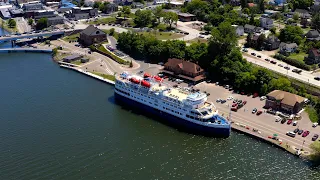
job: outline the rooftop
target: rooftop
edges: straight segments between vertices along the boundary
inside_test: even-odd
[[[298,95],[294,94],[284,91],[279,90],[275,90],[266,95],[274,98],[277,100],[280,100],[282,104],[284,104],[288,105],[293,106],[297,103],[300,103],[304,101],[305,99],[305,98]]]

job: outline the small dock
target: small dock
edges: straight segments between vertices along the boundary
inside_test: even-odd
[[[47,49],[31,48],[2,48],[4,49],[0,49],[0,53],[9,53],[18,52],[22,52],[29,53],[27,52],[36,53],[52,53],[52,49]]]

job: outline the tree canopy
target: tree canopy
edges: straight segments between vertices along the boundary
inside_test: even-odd
[[[313,0],[290,0],[290,4],[291,2],[293,6],[293,9],[307,9],[311,6],[313,5]]]
[[[41,30],[48,27],[48,19],[46,18],[41,18],[37,21],[36,28],[37,30]]]
[[[320,13],[319,12],[315,14],[312,18],[312,27],[317,30],[320,31]]]
[[[298,45],[302,42],[303,38],[302,39],[303,31],[300,26],[293,26],[289,25],[282,29],[280,31],[279,39],[283,42],[293,42],[298,44]]]
[[[320,164],[320,142],[318,141],[313,142],[310,146],[310,147],[313,151],[313,152],[310,156],[313,161],[317,164]]]
[[[134,23],[139,27],[145,27],[152,23],[152,21],[154,18],[154,17],[151,10],[137,10],[135,13]]]
[[[15,28],[16,26],[16,21],[13,19],[9,19],[8,22],[8,26],[11,28]]]
[[[165,23],[169,25],[170,29],[171,29],[174,22],[175,24],[178,20],[178,15],[174,12],[166,12],[164,15],[163,20]]]

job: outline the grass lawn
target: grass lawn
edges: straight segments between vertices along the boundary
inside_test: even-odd
[[[146,36],[150,36],[150,35],[155,37],[160,40],[162,40],[175,39],[180,38],[184,36],[184,34],[175,33],[169,32],[139,32],[139,34],[142,34]]]
[[[308,114],[311,121],[314,122],[318,122],[318,115],[316,111],[313,107],[309,106],[308,105],[305,109],[305,110]]]
[[[99,76],[103,77],[104,79],[108,79],[112,81],[115,81],[115,76],[114,75],[110,75],[96,72],[90,72],[92,73]]]
[[[74,34],[69,36],[65,36],[63,39],[63,40],[68,42],[71,41],[77,41],[80,35],[80,33],[76,33],[78,34]]]
[[[0,27],[4,29],[9,32],[16,33],[14,32],[18,32],[18,31],[17,27],[13,28],[10,28],[8,25],[8,21],[6,20],[4,20],[0,18]]]
[[[107,17],[105,18],[100,18],[96,20],[92,21],[89,21],[88,24],[102,24],[115,23],[116,22],[116,18],[114,17]]]
[[[209,41],[207,39],[201,38],[196,38],[194,39],[188,40],[187,43],[206,43]]]
[[[54,60],[59,61],[63,60],[63,58],[64,58],[71,55],[71,53],[65,53],[57,52],[55,56],[54,55]]]
[[[79,65],[83,64],[81,62],[81,60],[75,60],[77,61],[72,61],[71,64]]]
[[[289,54],[291,55],[287,58],[297,59],[295,60],[303,61],[305,56],[307,56],[307,54],[303,52],[301,52],[299,53],[298,54],[296,53]]]

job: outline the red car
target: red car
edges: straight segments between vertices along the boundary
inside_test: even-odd
[[[239,104],[235,103],[231,105],[233,106],[231,107],[235,107]]]
[[[259,111],[255,114],[258,116],[262,114],[262,111]]]
[[[287,123],[289,126],[292,122],[293,121],[289,119],[287,122]]]
[[[231,110],[237,112],[238,108],[236,107],[232,107]]]
[[[305,131],[302,135],[302,137],[304,137],[308,136],[310,132],[309,131]]]
[[[247,102],[248,101],[246,101],[241,102],[243,103],[244,106]]]

